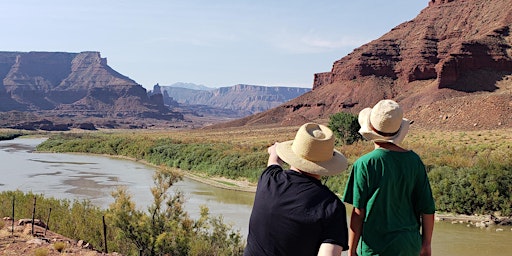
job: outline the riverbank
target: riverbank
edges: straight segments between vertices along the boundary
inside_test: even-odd
[[[169,167],[165,167],[177,172],[187,178],[215,187],[229,190],[245,192],[249,192],[256,193],[256,184],[250,182],[246,180],[238,180],[230,179],[223,177],[213,177],[197,172],[191,171],[187,171],[177,168]],[[126,156],[116,155],[94,154],[87,153],[86,155],[94,155],[114,158],[132,161],[140,163],[157,169],[161,167],[148,162],[144,160],[140,160],[132,158]],[[75,154],[84,154],[82,153],[72,153]]]
[[[199,134],[187,134],[185,142],[183,134],[169,134],[154,136],[127,134],[84,136],[56,138],[60,152],[80,151],[91,152],[113,152],[99,155],[126,159],[139,162],[157,168],[174,168],[186,177],[205,184],[224,189],[238,191],[255,192],[257,173],[262,171],[254,163],[261,163],[264,154],[254,154],[262,151],[260,143],[253,143],[249,146],[238,141],[243,138],[247,142],[247,134],[241,134],[236,143],[230,142],[225,142],[211,134],[203,132]],[[502,191],[508,191],[509,178],[506,171],[507,162],[510,159],[506,156],[497,157],[507,150],[508,144],[504,143],[503,136],[498,140],[494,134],[487,135],[480,133],[468,139],[469,135],[465,133],[455,136],[467,138],[462,145],[454,144],[450,141],[453,151],[442,153],[444,149],[432,144],[423,145],[426,141],[421,138],[439,136],[413,136],[410,140],[416,143],[411,147],[431,151],[442,152],[437,155],[430,155],[425,152],[425,162],[431,162],[433,166],[430,173],[433,189],[437,191],[447,191],[452,193],[439,194],[435,201],[439,210],[455,209],[459,208],[476,212],[501,212],[506,216],[505,222],[495,217],[490,217],[484,222],[489,223],[508,223],[506,219],[510,219],[510,208],[506,208],[507,193],[496,193]],[[349,156],[357,156],[366,150],[364,142],[342,148]],[[344,177],[336,177],[329,180],[328,186],[338,194],[343,192],[344,182]],[[484,197],[479,194],[475,197],[467,198],[466,194],[477,189],[494,197]],[[448,215],[438,219],[450,221],[458,221],[462,219]],[[461,186],[463,191],[455,191],[447,188],[445,184],[451,184],[450,187]],[[474,223],[483,222],[478,217],[468,216],[463,219],[474,219]],[[486,155],[476,156],[470,152],[486,152]],[[443,141],[436,144],[446,145],[447,138],[442,136]],[[130,157],[115,155],[120,152],[128,154]],[[503,181],[494,186],[488,184],[495,184],[497,180]],[[244,168],[248,163],[253,165],[249,168]],[[478,145],[477,149],[467,145]],[[141,159],[151,159],[149,163]],[[224,177],[239,177],[229,179]],[[185,170],[177,169],[182,166]],[[179,135],[180,140],[174,138]],[[165,136],[165,140],[158,136]],[[212,150],[218,153],[211,154]],[[461,169],[465,172],[456,172]],[[457,197],[456,192],[462,195]],[[470,200],[475,203],[468,204]],[[480,161],[485,157],[486,161]],[[212,137],[217,138],[214,142]],[[243,171],[244,175],[239,174]]]
[[[463,224],[469,227],[486,228],[490,228],[492,227],[496,229],[496,231],[503,231],[507,229],[512,231],[512,217],[503,217],[491,215],[468,215],[449,213],[436,213],[435,216],[436,221],[449,222],[453,224]]]
[[[436,221],[440,221],[455,224],[461,224],[472,227],[485,228],[496,227],[497,230],[501,230],[500,226],[512,226],[512,217],[505,217],[490,215],[467,215],[451,213],[439,212],[436,215]],[[218,188],[235,191],[255,193],[257,184],[244,180],[236,180],[223,177],[212,177],[198,172],[182,170],[178,168],[169,168],[187,178],[205,184]],[[92,155],[126,160],[140,163],[155,169],[162,168],[162,167],[152,164],[146,161],[119,155],[94,154],[88,153],[72,153],[70,154],[88,155]]]
[[[437,212],[435,215],[435,220],[439,222],[445,222],[455,224],[461,224],[469,227],[484,228],[494,228],[497,232],[504,231],[512,231],[512,216],[506,217],[490,215],[468,215],[451,213],[441,212]],[[256,193],[256,184],[245,181],[229,179],[222,177],[210,177],[197,173],[175,169],[186,177],[202,183],[210,185],[219,188],[237,191],[249,192]],[[147,163],[145,164],[152,165]]]
[[[441,212],[437,212],[435,215],[435,220],[439,222],[443,222],[466,225],[467,227],[486,228],[493,229],[498,232],[503,231],[512,231],[512,217],[506,217],[490,215],[468,215],[451,213]],[[196,181],[220,188],[238,191],[251,192],[256,192],[256,184],[253,184],[246,181],[241,181],[224,178],[214,177],[209,177],[180,170],[179,171],[187,177]]]

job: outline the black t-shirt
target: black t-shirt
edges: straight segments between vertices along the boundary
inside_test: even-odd
[[[338,197],[318,180],[312,177],[290,170],[283,170],[279,165],[271,165],[263,172],[259,180],[249,224],[249,232],[247,240],[247,244],[244,255],[260,256],[265,255],[317,255],[321,243],[328,243],[340,245],[344,250],[348,250],[348,232],[345,206]]]

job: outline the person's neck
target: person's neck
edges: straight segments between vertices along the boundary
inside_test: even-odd
[[[309,176],[319,180],[321,179],[321,176],[316,174],[312,174],[307,172],[302,171],[299,169],[293,166],[292,167],[291,165],[290,170],[292,170],[296,172],[301,173],[301,174]]]
[[[391,142],[375,142],[374,141],[375,149],[380,148],[386,149],[391,151],[404,152],[408,151],[408,150],[401,147]]]

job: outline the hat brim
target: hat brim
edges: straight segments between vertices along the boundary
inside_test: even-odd
[[[369,118],[372,108],[364,108],[359,114],[358,121],[361,127],[359,133],[366,139],[371,141],[380,142],[391,142],[395,144],[401,144],[405,137],[408,132],[410,125],[410,120],[403,118],[400,128],[397,134],[393,136],[387,137],[381,135],[372,130],[369,124],[370,120]]]
[[[327,161],[317,162],[313,162],[296,155],[292,149],[293,140],[282,142],[277,144],[276,149],[277,154],[282,160],[290,165],[295,167],[305,172],[322,176],[331,176],[336,175],[346,170],[348,166],[348,162],[344,155],[338,151],[334,149],[332,158]]]

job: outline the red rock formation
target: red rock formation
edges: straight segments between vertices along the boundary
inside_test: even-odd
[[[149,98],[145,89],[131,79],[117,72],[107,65],[107,60],[101,57],[99,52],[66,53],[62,52],[0,52],[0,112],[13,111],[40,111],[37,115],[47,118],[59,119],[64,116],[69,118],[82,119],[93,117],[98,118],[122,119],[148,117],[164,120],[183,120],[183,115],[179,113],[174,113],[164,106],[162,101]],[[2,120],[2,125],[6,125],[9,120]],[[18,121],[36,121],[22,119]]]
[[[472,71],[486,69],[497,71],[512,72],[512,61],[510,51],[512,38],[510,32],[512,21],[511,4],[509,0],[480,0],[434,1],[413,20],[402,24],[380,38],[360,47],[347,56],[335,62],[330,73],[315,76],[314,89],[321,85],[344,81],[369,76],[388,77],[400,83],[408,83],[419,80],[437,79],[438,88],[451,88],[464,90],[463,86],[457,84],[459,79]]]
[[[443,126],[457,128],[470,128],[471,122],[451,118],[437,119],[429,115],[444,116],[438,111],[457,112],[452,106],[462,106],[455,100],[462,100],[466,103],[474,102],[474,107],[466,108],[463,117],[479,119],[480,114],[486,115],[486,124],[472,128],[493,128],[498,126],[512,126],[512,106],[511,102],[512,50],[512,5],[510,0],[431,0],[428,6],[413,20],[402,23],[381,37],[356,49],[351,53],[335,62],[330,72],[316,74],[312,91],[277,108],[262,114],[233,122],[232,125],[240,125],[279,122],[289,124],[298,119],[297,124],[305,120],[327,119],[331,114],[342,111],[356,113],[365,107],[371,106],[383,98],[390,98],[399,101],[405,108],[407,114],[415,114],[416,124],[426,127],[439,128]],[[486,96],[487,102],[481,103],[483,93],[490,93]],[[498,106],[486,104],[489,102],[502,103]]]

